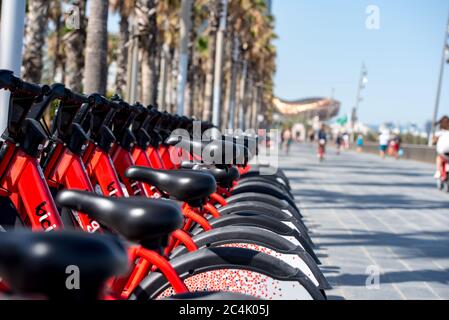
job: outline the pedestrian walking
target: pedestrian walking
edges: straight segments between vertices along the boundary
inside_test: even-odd
[[[348,133],[346,131],[343,135],[344,147],[347,151],[350,147],[350,137]]]
[[[336,141],[337,155],[340,155],[342,146],[343,142],[344,143],[342,135],[339,132],[337,135]]]
[[[283,139],[284,149],[287,155],[289,154],[291,145],[293,141],[292,131],[288,128],[283,133]]]
[[[393,154],[396,159],[399,159],[400,157],[400,152],[402,143],[402,139],[401,139],[400,135],[395,135],[392,141],[393,145]]]
[[[449,117],[445,116],[437,123],[439,126],[439,130],[435,134],[433,143],[437,146],[436,168],[436,172],[434,176],[435,179],[440,179],[441,175],[442,167],[446,161],[443,155],[449,154]]]
[[[389,131],[385,130],[383,130],[379,136],[380,154],[380,156],[384,159],[385,159],[387,150],[388,150],[388,146],[390,141],[390,135]]]
[[[326,147],[327,141],[327,137],[326,128],[324,124],[322,124],[320,129],[318,132],[318,157],[320,161],[323,161],[325,157]]]
[[[359,134],[357,138],[357,152],[359,153],[363,152],[364,140],[364,139],[363,135]]]

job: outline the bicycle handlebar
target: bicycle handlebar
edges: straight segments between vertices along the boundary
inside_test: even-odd
[[[0,70],[0,88],[8,90],[12,92],[17,93],[27,94],[31,96],[37,96],[43,93],[47,93],[50,91],[50,87],[45,85],[43,86],[26,82],[15,76],[12,71],[8,70]]]

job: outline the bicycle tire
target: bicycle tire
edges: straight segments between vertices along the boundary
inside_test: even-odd
[[[171,261],[173,267],[192,292],[214,291],[231,292],[245,294],[258,298],[293,300],[325,300],[324,296],[308,277],[299,270],[290,266],[278,259],[266,254],[249,249],[220,247],[220,248],[201,249],[193,253],[181,256]],[[130,300],[145,300],[160,298],[165,293],[170,295],[171,286],[160,272],[153,272],[147,276],[130,296]]]

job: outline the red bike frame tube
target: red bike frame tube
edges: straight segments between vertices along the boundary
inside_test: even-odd
[[[217,194],[222,195],[226,198],[230,197],[232,195],[230,191],[224,188],[217,186]]]
[[[216,219],[221,217],[220,213],[219,212],[216,207],[209,203],[208,203],[204,205],[204,211],[206,214],[210,214],[212,217],[216,218]]]
[[[207,219],[206,219],[200,214],[192,208],[187,204],[184,204],[182,208],[183,213],[184,215],[188,220],[184,228],[184,231],[189,232],[189,231],[194,222],[195,223],[199,224],[205,231],[209,231],[212,230],[212,226],[210,224]]]
[[[132,152],[132,158],[136,166],[140,166],[145,167],[152,168],[150,161],[146,152],[139,147],[134,147],[133,151]],[[148,185],[149,184],[143,184],[144,189],[146,194],[150,197],[154,197],[156,194],[156,192],[153,187]]]
[[[39,231],[50,231],[61,228],[63,225],[55,204],[52,197],[48,186],[45,181],[44,176],[37,159],[30,157],[22,151],[16,149],[7,169],[1,180],[1,187],[9,192],[12,201],[19,213],[23,221],[31,226],[32,230]],[[10,145],[11,149],[16,147]]]
[[[147,196],[144,184],[140,182],[129,180],[125,175],[126,170],[130,167],[135,165],[134,161],[128,151],[119,146],[118,145],[113,153],[112,160],[117,173],[123,183],[127,189],[129,194],[135,196]]]
[[[164,170],[166,169],[164,164],[157,150],[150,146],[146,149],[146,153],[150,162],[151,166],[151,168],[155,169]]]
[[[94,192],[92,185],[87,174],[83,163],[80,157],[75,155],[70,151],[64,147],[64,150],[54,155],[49,163],[53,163],[54,167],[45,171],[48,180],[53,184],[55,184],[59,187],[62,186],[67,189],[76,190],[80,190],[90,192]],[[100,224],[86,214],[80,212],[76,212],[76,219],[82,229],[90,233],[95,233],[101,229]],[[55,161],[52,160],[55,156],[59,158]]]
[[[189,292],[186,286],[169,262],[163,257],[157,253],[146,249],[142,247],[135,248],[131,248],[130,256],[136,258],[132,261],[139,259],[139,261],[132,272],[128,282],[122,292],[121,297],[125,299],[129,298],[130,294],[134,291],[141,282],[148,274],[153,266],[163,274],[177,294],[181,294]]]
[[[211,200],[216,202],[217,203],[222,206],[227,206],[228,204],[224,197],[222,196],[218,193],[213,193],[215,194],[210,195]]]
[[[246,174],[251,171],[251,167],[250,165],[242,166],[238,165],[240,166],[237,166],[239,173],[241,176]]]
[[[90,179],[93,184],[98,183],[103,194],[103,195],[113,197],[124,197],[125,195],[121,187],[120,182],[109,155],[98,147],[97,147],[91,152],[90,156],[85,163],[88,175]]]
[[[168,170],[172,170],[177,168],[177,166],[173,163],[171,158],[170,151],[172,147],[168,147],[161,145],[160,145],[157,151],[163,163],[165,169],[166,168]]]
[[[171,236],[170,242],[166,249],[165,248],[164,254],[167,256],[171,253],[173,249],[177,248],[180,244],[182,244],[186,247],[189,252],[193,252],[197,250],[198,250],[198,248],[194,241],[193,241],[191,236],[186,232],[182,230],[176,230],[176,231],[172,233],[172,238]]]

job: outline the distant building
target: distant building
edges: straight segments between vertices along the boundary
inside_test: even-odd
[[[279,113],[287,117],[294,117],[299,120],[311,120],[318,116],[321,121],[326,121],[333,118],[338,115],[341,105],[339,101],[333,99],[327,98],[316,97],[299,100],[291,101],[282,100],[276,97],[273,101],[275,107]]]

